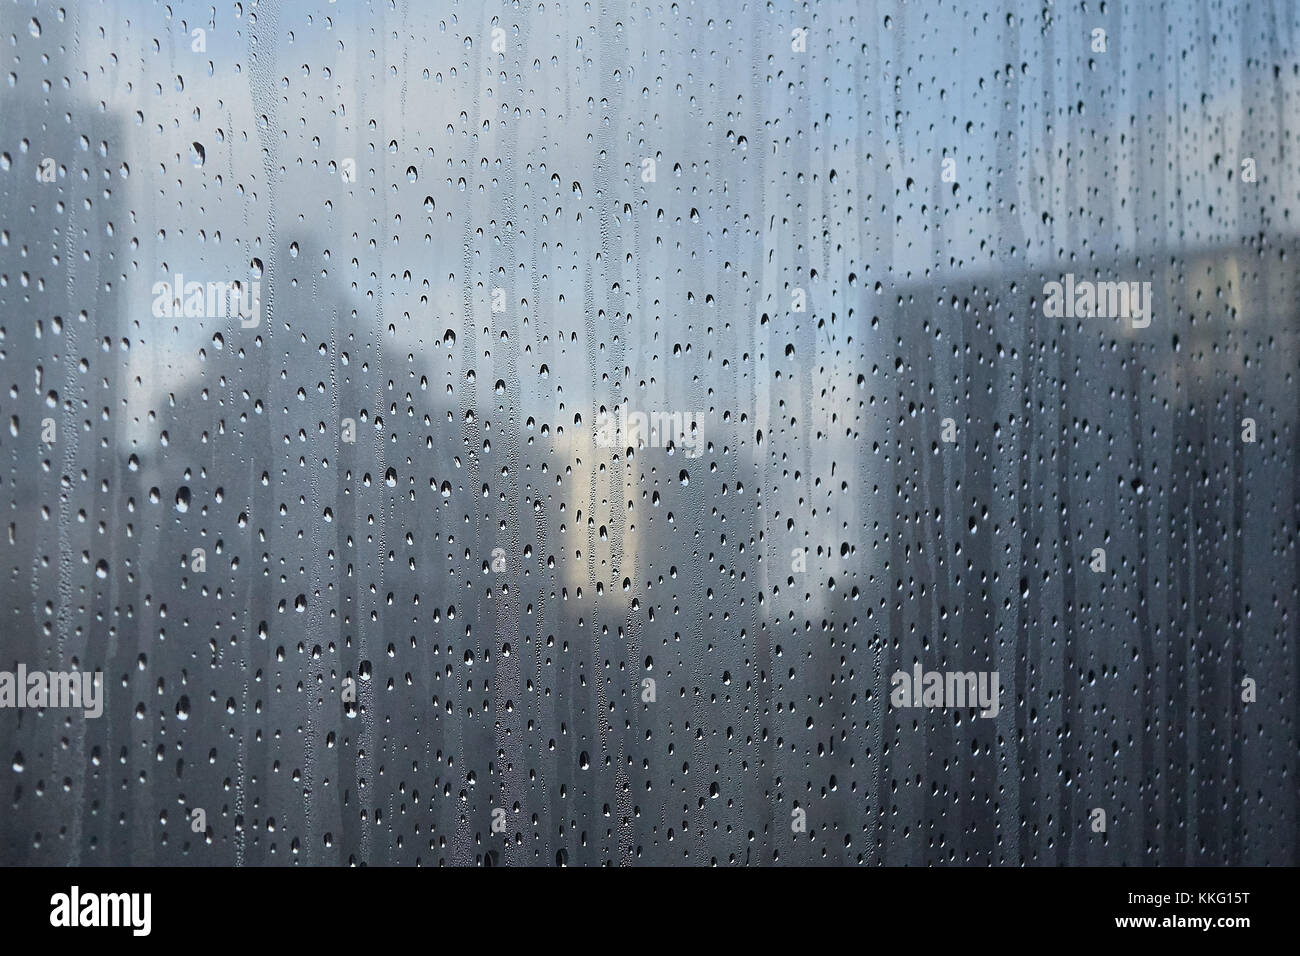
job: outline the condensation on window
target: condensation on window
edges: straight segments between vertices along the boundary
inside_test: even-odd
[[[790,3],[53,3],[5,0],[0,6],[0,854],[4,864],[441,865],[1295,864],[1300,503],[1296,12],[1284,4]]]

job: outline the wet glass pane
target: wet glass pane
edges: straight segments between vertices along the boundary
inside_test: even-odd
[[[735,865],[1295,863],[1300,499],[1296,10],[1285,4],[819,3],[43,3],[0,4],[0,860],[7,864]]]

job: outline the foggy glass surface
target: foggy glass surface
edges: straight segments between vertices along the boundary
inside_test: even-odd
[[[1300,571],[1297,115],[1299,10],[1290,4],[778,3],[34,3],[0,3],[0,645],[3,669],[104,672],[103,716],[55,708],[0,708],[0,863],[95,865],[1295,864],[1297,851]],[[891,674],[924,670],[998,673],[999,709],[891,707]],[[1078,279],[1152,284],[1149,326],[1118,317],[1049,315],[1047,283]],[[258,291],[254,326],[211,306],[210,282]],[[621,409],[660,423],[632,448],[599,432]],[[181,311],[157,288],[183,275]],[[187,314],[186,283],[202,283],[200,314]]]

